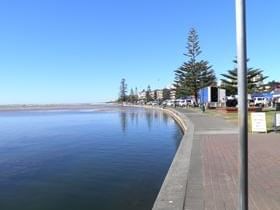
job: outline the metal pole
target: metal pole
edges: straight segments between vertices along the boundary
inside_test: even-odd
[[[239,200],[240,210],[248,210],[248,126],[247,93],[247,66],[246,43],[246,7],[245,0],[236,0],[236,30],[237,52],[238,76],[238,102],[239,110],[238,114],[239,122],[239,130],[240,152],[240,189]]]

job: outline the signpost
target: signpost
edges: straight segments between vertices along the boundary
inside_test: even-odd
[[[277,132],[277,130],[280,130],[280,111],[278,114],[276,111],[274,119],[274,124],[273,122],[274,126],[274,131]]]
[[[252,132],[267,132],[266,119],[266,114],[263,112],[252,112],[251,114],[251,118]]]
[[[275,125],[276,127],[280,127],[280,113],[276,113],[275,116]]]

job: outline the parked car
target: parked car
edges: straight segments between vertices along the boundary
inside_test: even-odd
[[[255,101],[252,99],[248,99],[248,106],[250,107],[255,106]]]
[[[176,106],[183,107],[187,106],[187,100],[185,99],[177,99],[175,102]]]
[[[194,100],[192,99],[186,99],[186,102],[188,106],[196,106],[196,104]]]
[[[254,105],[257,106],[264,106],[268,104],[268,100],[264,97],[255,97],[254,100]]]
[[[150,101],[145,104],[147,105],[152,105],[153,106],[158,105],[158,102],[156,101]]]
[[[175,106],[175,100],[166,100],[166,104],[165,102],[166,106]]]
[[[181,106],[183,99],[176,99],[175,102],[176,107],[177,106]]]
[[[238,101],[236,97],[234,96],[228,96],[226,102],[226,106],[229,107],[236,107],[238,105]]]

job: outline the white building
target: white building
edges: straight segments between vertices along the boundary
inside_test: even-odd
[[[138,93],[138,100],[146,100],[146,92],[147,91],[143,90],[139,92]]]

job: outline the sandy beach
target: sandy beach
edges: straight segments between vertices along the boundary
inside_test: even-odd
[[[28,104],[4,105],[0,105],[0,112],[17,111],[30,111],[59,110],[73,110],[92,109],[96,109],[100,110],[104,109],[108,110],[108,108],[116,108],[120,106],[117,104],[112,103],[108,103],[92,104],[88,103],[86,104]]]

